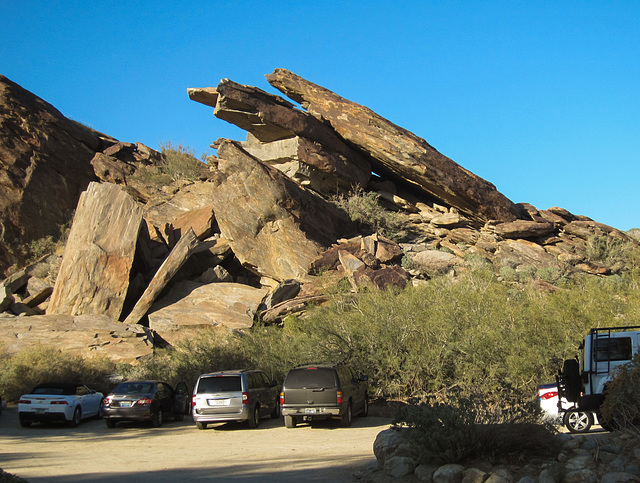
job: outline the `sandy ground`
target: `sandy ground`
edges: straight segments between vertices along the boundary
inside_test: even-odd
[[[372,447],[378,433],[390,426],[390,419],[377,417],[355,418],[351,428],[341,428],[338,421],[327,421],[285,429],[282,420],[263,419],[258,430],[249,430],[245,424],[230,423],[213,426],[206,430],[197,430],[189,415],[181,422],[167,421],[160,429],[137,423],[123,423],[109,430],[102,420],[86,420],[77,428],[69,428],[63,425],[47,425],[35,424],[30,428],[19,427],[16,407],[9,407],[0,414],[0,468],[31,482],[104,482],[125,479],[134,482],[203,481],[265,481],[269,482],[306,481],[353,481],[365,471],[377,467]]]

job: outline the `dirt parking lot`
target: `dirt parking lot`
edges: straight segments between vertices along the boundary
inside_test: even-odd
[[[285,429],[282,420],[263,419],[259,429],[251,430],[244,424],[233,423],[221,424],[206,430],[197,430],[189,415],[181,422],[167,421],[160,429],[137,423],[124,423],[113,429],[108,429],[102,420],[86,420],[77,428],[55,425],[34,424],[31,428],[22,428],[18,422],[17,409],[11,406],[0,414],[0,468],[32,482],[76,482],[85,481],[113,483],[114,479],[138,482],[198,481],[350,481],[367,468],[375,467],[373,443],[378,433],[390,426],[390,419],[377,417],[355,418],[351,428],[341,428],[338,421],[327,421]]]

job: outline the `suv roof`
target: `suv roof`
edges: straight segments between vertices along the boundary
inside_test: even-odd
[[[241,370],[233,370],[217,371],[209,373],[201,374],[200,378],[201,377],[209,376],[226,375],[239,375],[244,373],[259,372],[264,372],[259,370],[253,369],[243,369]]]

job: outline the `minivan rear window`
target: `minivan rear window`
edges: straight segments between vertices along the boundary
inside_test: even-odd
[[[314,368],[312,369],[295,369],[290,371],[287,376],[285,383],[286,388],[291,389],[331,387],[336,387],[335,369],[325,368]]]
[[[240,376],[213,376],[211,377],[204,377],[200,379],[197,390],[197,394],[227,392],[242,392],[241,384],[241,380]]]

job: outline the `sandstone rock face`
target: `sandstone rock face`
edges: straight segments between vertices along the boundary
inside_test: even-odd
[[[224,141],[218,149],[220,178],[214,193],[214,211],[222,234],[228,241],[237,258],[247,267],[259,274],[279,281],[300,278],[306,274],[311,263],[321,251],[352,228],[346,216],[332,205],[313,193],[300,187],[278,171],[263,164],[246,153],[236,142]]]
[[[100,150],[102,144],[101,140],[107,137],[87,127],[68,119],[48,103],[0,74],[0,173],[0,221],[3,227],[0,231],[0,275],[12,264],[20,261],[18,249],[20,245],[47,235],[58,233],[60,226],[67,222],[70,214],[75,208],[81,192],[96,178],[90,162],[96,152]]]
[[[0,341],[10,355],[39,344],[56,347],[86,356],[102,355],[107,356],[116,362],[133,363],[141,357],[151,355],[153,348],[153,339],[150,331],[139,325],[127,325],[112,319],[105,315],[38,315],[29,317],[0,317]]]
[[[372,166],[374,172],[390,173],[395,177],[407,180],[434,198],[457,208],[471,218],[480,221],[491,219],[510,221],[520,218],[520,210],[491,184],[471,173],[437,151],[425,141],[412,133],[388,121],[367,108],[342,98],[329,90],[308,81],[284,69],[277,69],[266,77],[271,84],[293,100],[300,103],[308,112],[324,122],[328,122],[338,134],[370,155],[375,161]]]
[[[264,289],[259,289],[236,283],[214,283],[203,285],[195,282],[183,281],[175,285],[168,295],[154,304],[149,313],[149,327],[157,332],[166,340],[171,343],[181,340],[186,336],[182,329],[208,329],[224,327],[230,329],[243,329],[250,328],[253,324],[253,314],[268,291]]]
[[[92,183],[80,199],[50,303],[47,313],[77,315],[87,314],[106,315],[115,321],[121,317],[127,294],[141,229],[146,229],[142,219],[142,208],[133,201],[128,194],[116,185]]]

